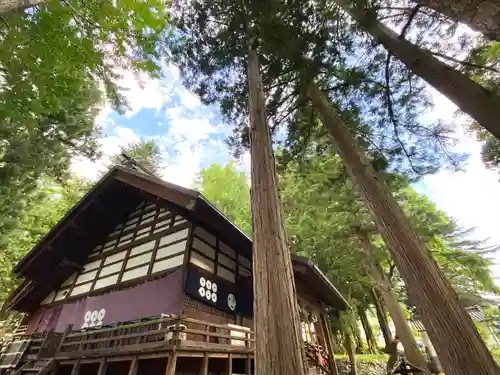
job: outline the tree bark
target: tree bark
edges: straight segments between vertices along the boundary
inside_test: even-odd
[[[482,33],[488,39],[500,41],[500,3],[495,0],[413,0],[418,4],[432,9],[450,18],[455,21],[461,22],[467,25],[471,28]]]
[[[377,317],[379,323],[380,329],[384,338],[385,346],[387,348],[393,339],[390,329],[385,310],[380,301],[379,296],[376,289],[372,287],[372,294],[376,311]]]
[[[363,343],[361,337],[360,331],[357,320],[356,320],[354,324],[350,327],[351,329],[355,344],[356,344],[355,351],[358,354],[363,354],[364,350],[363,349]]]
[[[416,305],[429,335],[437,350],[446,374],[461,375],[475,374],[480,375],[498,375],[498,368],[491,354],[486,347],[467,312],[460,304],[456,293],[419,237],[395,199],[390,193],[358,146],[354,138],[348,131],[339,115],[331,105],[327,96],[314,84],[310,84],[307,91],[308,97],[318,112],[348,170],[370,211],[378,230],[384,239],[412,298]]]
[[[367,255],[367,270],[373,279],[376,288],[379,292],[388,310],[396,329],[396,333],[404,348],[407,359],[414,365],[426,370],[426,360],[418,348],[414,335],[406,321],[403,311],[395,293],[389,281],[380,266],[376,262],[374,256],[374,249],[368,234],[365,232],[358,232],[358,239]],[[388,346],[391,347],[392,339]]]
[[[373,331],[367,316],[366,313],[366,309],[360,308],[359,309],[359,314],[360,318],[368,345],[368,346],[370,353],[374,354],[378,353],[377,341],[373,333]]]
[[[357,365],[356,354],[353,345],[351,332],[350,334],[349,332],[345,334],[346,349],[350,363],[351,367],[350,375],[358,375]]]
[[[13,11],[19,10],[23,10],[30,7],[37,5],[43,2],[43,0],[0,0],[0,14],[2,14]]]
[[[443,370],[440,362],[434,347],[428,336],[427,332],[423,331],[422,333],[421,331],[422,340],[424,343],[427,349],[429,356],[430,366],[429,366],[432,373],[437,374],[438,374],[444,371]]]
[[[250,46],[248,53],[248,73],[249,95],[251,172],[252,221],[253,227],[253,274],[255,337],[256,341],[255,358],[255,374],[293,375],[305,375],[305,367],[297,302],[290,254],[287,246],[277,185],[277,177],[268,124],[265,109],[265,102],[257,54]]]
[[[374,15],[359,8],[351,7],[351,0],[334,0],[338,5],[346,10],[358,23],[368,33],[380,44],[407,66],[408,68],[427,82],[453,102],[463,111],[469,115],[497,138],[500,139],[500,123],[498,119],[500,115],[500,97],[492,92],[484,88],[465,75],[437,59],[429,52],[425,51],[404,38],[400,38],[396,33],[377,20]]]

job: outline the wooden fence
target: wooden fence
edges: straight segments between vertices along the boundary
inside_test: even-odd
[[[67,330],[63,335],[58,348],[55,353],[55,357],[63,357],[92,352],[102,354],[109,352],[128,352],[136,349],[169,347],[174,345],[178,347],[188,348],[232,350],[246,352],[252,350],[254,342],[253,333],[249,328],[217,324],[190,318],[176,317],[167,317],[158,319],[128,324],[122,324],[111,327],[106,327],[76,331]]]

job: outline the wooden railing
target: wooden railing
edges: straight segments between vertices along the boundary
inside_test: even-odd
[[[166,348],[174,345],[186,349],[221,349],[233,351],[247,352],[252,350],[254,340],[252,331],[243,327],[216,324],[190,318],[176,317],[168,317],[155,320],[119,325],[113,327],[76,331],[67,331],[63,336],[55,355],[57,357],[63,357],[76,355],[97,353],[102,354],[118,351],[125,352],[150,348]]]
[[[25,335],[27,331],[28,326],[26,325],[21,325],[16,328],[16,329],[12,334],[13,337],[16,338]]]

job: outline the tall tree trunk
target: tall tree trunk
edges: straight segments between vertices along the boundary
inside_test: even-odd
[[[352,338],[352,334],[349,332],[345,334],[346,352],[347,350],[347,352],[351,367],[350,375],[358,375],[357,364],[356,355],[353,344]],[[350,328],[347,329],[350,330]]]
[[[421,331],[422,340],[427,349],[429,355],[430,365],[430,369],[432,373],[437,374],[438,374],[444,371],[443,370],[440,362],[434,347],[428,336],[427,332],[423,331],[422,333]]]
[[[378,353],[378,351],[377,342],[375,337],[371,326],[367,316],[366,313],[366,309],[364,308],[359,308],[359,314],[367,342],[370,353],[374,354]]]
[[[380,301],[378,293],[376,288],[372,288],[372,294],[380,329],[384,338],[386,349],[393,339],[390,329],[388,321],[385,310]]]
[[[357,320],[352,324],[351,329],[355,344],[356,344],[355,351],[358,354],[363,354],[364,350],[363,345],[363,340],[362,342],[359,326]]]
[[[496,0],[413,0],[421,5],[432,9],[447,16],[455,21],[461,22],[467,25],[473,29],[482,33],[486,38],[494,40],[500,41],[500,3]]]
[[[305,375],[305,368],[297,301],[290,254],[287,246],[277,186],[277,177],[268,124],[265,109],[265,102],[257,54],[251,45],[248,52],[248,73],[249,95],[251,172],[252,221],[253,225],[253,277],[255,336],[256,341],[255,358],[255,374],[293,375]]]
[[[19,10],[23,10],[32,6],[38,5],[39,4],[43,2],[43,0],[0,0],[0,14],[2,14],[13,11]]]
[[[400,38],[396,33],[377,20],[373,14],[357,7],[351,7],[351,0],[334,0],[337,4],[345,9],[358,23],[364,30],[371,34],[374,39],[402,62],[411,70],[456,104],[460,109],[469,115],[497,138],[500,139],[500,101],[500,97],[492,92],[484,88],[465,75],[437,59],[430,53],[413,44],[404,38]]]
[[[400,304],[394,291],[389,281],[379,264],[375,262],[373,245],[367,232],[358,232],[358,239],[367,255],[367,271],[374,280],[375,287],[380,294],[388,310],[396,329],[396,333],[404,348],[407,359],[413,364],[423,369],[426,369],[426,360],[418,348],[415,338],[407,322]],[[393,346],[389,344],[388,347]]]
[[[498,367],[476,329],[470,317],[459,302],[457,295],[424,244],[418,236],[395,199],[388,190],[384,182],[380,180],[367,158],[360,150],[354,138],[349,132],[339,115],[332,106],[327,96],[315,84],[309,84],[307,93],[312,103],[319,113],[323,123],[328,130],[337,149],[368,207],[380,233],[386,242],[394,260],[412,298],[416,305],[431,339],[435,345],[446,373],[456,375],[467,375],[473,373],[479,375],[498,375]]]

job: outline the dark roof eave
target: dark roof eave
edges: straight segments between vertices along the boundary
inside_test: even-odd
[[[310,266],[313,270],[325,283],[331,291],[331,292],[335,294],[338,299],[344,304],[343,309],[345,310],[350,308],[349,304],[343,296],[334,285],[330,281],[319,268],[317,265],[310,260],[308,260],[308,262]]]
[[[25,268],[30,261],[38,255],[40,251],[59,231],[63,229],[70,219],[77,215],[78,211],[82,209],[82,204],[92,196],[96,191],[101,189],[111,181],[113,175],[117,172],[118,168],[115,167],[111,169],[101,178],[100,183],[94,185],[71,209],[59,220],[55,226],[50,229],[48,233],[41,238],[39,240],[35,245],[15,266],[13,270],[16,275],[21,276]]]
[[[305,266],[312,270],[315,275],[319,278],[324,285],[326,285],[330,292],[334,295],[336,300],[340,302],[344,306],[341,306],[344,310],[350,307],[348,303],[343,296],[333,284],[319,268],[314,262],[307,258],[299,255],[292,254],[291,256],[293,261],[300,263]]]

